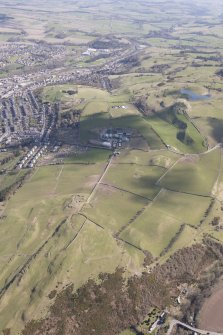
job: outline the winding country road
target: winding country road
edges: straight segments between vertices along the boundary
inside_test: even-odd
[[[179,326],[181,326],[186,329],[191,330],[196,333],[198,334],[205,335],[223,335],[223,333],[219,333],[205,330],[198,329],[191,326],[175,319],[173,319],[170,321],[170,325],[168,331],[166,335],[171,335],[172,333],[173,328],[178,325]]]

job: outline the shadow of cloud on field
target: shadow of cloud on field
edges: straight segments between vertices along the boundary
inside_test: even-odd
[[[195,163],[189,163],[184,167],[183,165],[181,169],[175,169],[173,170],[164,177],[159,184],[159,186],[168,190],[181,193],[185,193],[200,196],[210,196],[210,194],[209,189],[203,189],[205,190],[200,189],[201,185],[201,182],[197,173],[195,170],[193,174],[191,171],[192,165],[193,164]],[[189,173],[186,172],[189,170]]]
[[[211,135],[215,141],[219,142],[217,143],[223,142],[223,119],[212,118],[208,118],[208,123],[211,128],[212,128]]]
[[[137,187],[142,190],[139,193],[139,195],[148,199],[148,200],[152,200],[157,194],[161,188],[161,186],[157,185],[156,184],[156,180],[158,179],[153,177],[155,176],[151,176],[147,175],[148,176],[143,176],[137,179],[133,179],[130,181],[130,185],[132,185],[134,190],[136,186]]]

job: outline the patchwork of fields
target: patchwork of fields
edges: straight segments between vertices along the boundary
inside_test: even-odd
[[[211,191],[216,181],[220,186],[223,172],[220,168],[221,152],[218,148],[206,154],[181,156],[167,150],[143,152],[135,149],[122,152],[119,156],[111,158],[105,157],[104,150],[89,151],[84,160],[74,157],[57,166],[39,167],[22,188],[18,190],[6,208],[0,229],[1,233],[0,255],[1,259],[1,286],[5,287],[9,284],[10,288],[3,296],[0,322],[7,321],[13,327],[12,315],[19,319],[18,306],[22,303],[24,312],[31,303],[26,319],[34,315],[40,317],[43,310],[38,308],[44,303],[46,307],[48,303],[42,290],[50,292],[55,286],[60,287],[60,283],[67,283],[72,279],[77,288],[89,277],[96,277],[101,272],[111,272],[119,265],[125,265],[130,273],[141,270],[146,251],[150,253],[154,259],[159,257],[161,261],[178,249],[201,239],[205,232],[211,233],[211,228],[205,220],[206,212],[213,200]],[[108,160],[111,160],[109,168],[101,181],[100,180]],[[100,182],[93,196],[88,200],[99,180]],[[12,296],[14,309],[9,311],[7,306],[11,306]],[[25,263],[29,267],[29,271],[22,270]],[[220,178],[218,183],[218,170],[221,171]],[[221,240],[223,235],[215,233]],[[20,313],[24,313],[20,308]]]
[[[143,269],[145,256],[149,254],[151,259],[163,262],[177,250],[202,240],[205,234],[212,235],[223,242],[222,230],[217,231],[210,223],[221,211],[222,193],[222,150],[220,146],[207,150],[199,144],[200,138],[195,146],[186,147],[177,140],[167,117],[145,117],[130,102],[127,97],[122,101],[123,97],[115,96],[97,89],[78,87],[78,93],[72,97],[72,103],[82,110],[80,122],[80,141],[86,145],[89,139],[98,137],[98,131],[107,127],[124,127],[132,130],[134,135],[126,147],[117,155],[112,155],[111,151],[98,148],[89,148],[80,154],[70,154],[57,165],[40,166],[27,179],[25,183],[7,203],[6,207],[2,209],[2,219],[0,229],[0,245],[2,301],[0,323],[6,324],[11,328],[23,327],[24,320],[41,317],[50,304],[47,296],[56,286],[57,291],[72,280],[76,289],[90,278],[97,278],[101,272],[112,272],[119,266],[125,267],[128,274],[139,273]],[[46,101],[54,101],[60,90],[62,107],[66,106],[64,114],[71,98],[62,91],[71,87],[47,88],[43,96]],[[128,109],[118,110],[118,116],[112,107],[115,103],[128,104]],[[158,128],[164,126],[165,132]],[[173,145],[166,146],[167,141]],[[194,126],[187,121],[190,127]],[[99,113],[97,107],[101,109]]]
[[[151,272],[156,265],[162,264],[180,249],[203,242],[206,237],[223,244],[223,157],[222,70],[223,48],[222,17],[223,6],[215,1],[205,1],[203,12],[199,15],[199,1],[195,0],[193,6],[185,1],[152,1],[150,6],[144,1],[89,1],[66,1],[65,11],[63,1],[53,0],[49,1],[39,0],[31,3],[21,0],[13,7],[10,0],[3,0],[4,6],[0,4],[3,20],[0,15],[0,44],[18,42],[25,46],[35,44],[34,51],[41,47],[58,48],[59,56],[44,58],[28,65],[19,64],[19,56],[10,57],[0,76],[17,75],[24,71],[25,75],[31,71],[43,73],[45,68],[44,62],[50,62],[51,84],[47,82],[33,93],[38,101],[49,106],[58,106],[55,125],[49,140],[49,147],[33,169],[16,169],[16,165],[29,148],[29,144],[17,150],[10,148],[10,152],[0,152],[0,330],[11,329],[11,335],[18,334],[31,319],[39,320],[47,315],[56,295],[65,287],[72,284],[75,292],[91,279],[100,284],[102,273],[113,274],[119,267],[124,269],[124,278]],[[68,81],[60,80],[58,85],[54,84],[58,75],[70,74],[74,70],[75,75]],[[125,330],[122,335],[135,334],[130,330]],[[2,196],[9,190],[7,198]]]

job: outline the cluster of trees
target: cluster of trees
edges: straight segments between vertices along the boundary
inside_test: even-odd
[[[16,189],[22,185],[25,179],[30,172],[27,172],[25,175],[21,176],[12,184],[2,189],[0,189],[0,202],[7,200],[7,199]]]
[[[58,115],[58,127],[74,127],[76,123],[76,121],[79,117],[81,113],[81,111],[79,110],[73,110],[69,111],[62,113]]]
[[[90,43],[89,47],[96,49],[115,49],[119,48],[126,47],[126,44],[125,44],[121,42],[117,39],[115,38],[109,38],[107,39],[97,39]]]
[[[211,220],[211,225],[215,226],[219,225],[220,221],[220,217],[214,217],[212,221]]]
[[[78,89],[77,87],[74,91],[74,89],[62,90],[62,93],[68,94],[69,95],[73,95],[78,94]]]
[[[187,135],[185,130],[180,130],[182,131],[178,131],[176,136],[178,140],[186,144],[187,145],[191,145],[195,142],[194,141],[188,134]]]
[[[172,124],[178,128],[182,130],[186,130],[187,128],[187,123],[177,118],[177,116],[175,115],[172,121]]]
[[[147,115],[149,111],[149,106],[148,108],[147,100],[148,96],[144,95],[143,96],[137,97],[137,98],[134,102],[134,104],[138,110],[139,109],[144,115]]]
[[[221,77],[223,77],[223,70],[221,70],[216,73],[216,74]]]
[[[4,158],[0,161],[0,165],[4,165],[5,164],[11,160],[12,160],[13,156],[13,155],[9,156],[8,156]]]
[[[179,115],[185,115],[187,108],[187,107],[184,103],[180,102],[177,102],[172,108],[173,117],[172,119],[172,123],[175,127],[179,129],[179,130],[176,135],[176,138],[187,145],[191,145],[195,142],[194,141],[187,133],[187,127],[188,127],[187,123],[179,118]]]
[[[142,322],[149,309],[154,305],[162,309],[170,302],[168,290],[153,274],[143,273],[141,277],[135,276],[126,281],[123,277],[124,269],[117,269],[115,273],[111,274],[100,274],[99,279],[100,285],[90,280],[74,294],[72,284],[58,294],[50,310],[49,316],[44,320],[28,322],[26,329],[23,331],[23,335],[29,335],[46,334],[49,328],[53,334],[94,335],[92,334],[103,335],[114,335],[131,326]]]
[[[6,157],[1,159],[0,161],[0,165],[3,165],[7,163],[15,157],[18,157],[20,155],[20,151],[18,150],[15,151]]]
[[[120,63],[127,65],[130,65],[132,67],[139,66],[140,64],[140,62],[138,56],[130,56],[128,57],[127,57],[120,61]]]

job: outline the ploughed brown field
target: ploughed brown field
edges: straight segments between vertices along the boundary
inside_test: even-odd
[[[207,299],[203,305],[200,313],[199,328],[217,332],[223,332],[223,278],[218,285],[214,288],[213,292],[209,298]]]

